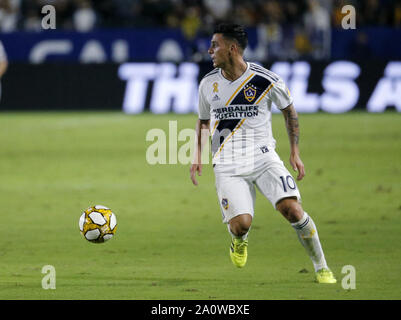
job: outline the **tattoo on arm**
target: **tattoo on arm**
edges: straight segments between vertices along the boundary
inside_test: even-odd
[[[283,110],[286,126],[291,146],[292,145],[298,145],[299,141],[299,129],[298,116],[296,111],[294,107],[292,105],[287,108]]]

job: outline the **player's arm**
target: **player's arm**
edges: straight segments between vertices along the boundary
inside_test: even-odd
[[[4,47],[1,41],[0,42],[0,79],[2,78],[6,71],[8,67],[8,62],[7,55],[5,51]]]
[[[286,126],[289,139],[291,152],[290,153],[290,163],[293,169],[298,172],[297,180],[301,180],[305,176],[305,172],[304,165],[300,157],[299,150],[299,128],[298,115],[292,103],[289,106],[281,110],[284,116]]]
[[[0,79],[2,78],[6,71],[8,67],[8,62],[7,60],[4,60],[0,61]]]
[[[194,185],[198,185],[196,178],[196,172],[198,172],[198,176],[201,176],[202,172],[202,165],[201,158],[204,145],[208,142],[209,133],[210,127],[210,120],[202,120],[198,119],[197,122],[195,132],[196,130],[195,148],[193,160],[190,169],[190,176],[192,181]]]

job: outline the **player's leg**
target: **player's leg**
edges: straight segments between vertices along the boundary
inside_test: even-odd
[[[247,256],[248,235],[251,227],[254,210],[255,190],[253,184],[241,177],[216,175],[216,188],[224,224],[226,222],[228,230],[231,235],[230,257],[234,265],[238,267],[242,267],[246,264]]]
[[[229,221],[228,225],[229,231],[233,237],[237,237],[239,238],[246,239],[250,228],[252,223],[252,215],[248,213],[244,213],[236,216]]]
[[[248,234],[251,226],[252,220],[252,214],[240,214],[231,219],[227,225],[228,230],[232,237],[231,241],[229,254],[232,262],[235,266],[240,268],[244,267],[247,261]]]
[[[316,226],[311,218],[303,209],[300,203],[300,194],[295,182],[288,170],[282,164],[278,163],[271,167],[258,177],[256,184],[261,192],[266,196],[277,210],[289,221],[296,232],[299,239],[311,259],[319,282],[334,283],[335,279],[328,267],[325,258],[319,238]],[[322,277],[319,275],[323,273]],[[325,279],[319,279],[323,277]],[[325,272],[327,269],[328,273]]]
[[[304,210],[296,198],[285,198],[278,201],[276,205],[277,210],[289,221],[296,232],[299,240],[305,249],[312,261],[319,282],[335,283],[334,275],[329,275],[330,271],[327,265],[323,251],[318,234],[316,226],[313,220]],[[329,272],[325,272],[326,269]]]

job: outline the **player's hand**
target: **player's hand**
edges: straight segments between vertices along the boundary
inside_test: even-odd
[[[298,153],[291,153],[290,159],[290,163],[294,171],[298,172],[297,180],[302,180],[302,179],[305,175],[305,170],[304,165]]]
[[[198,176],[201,176],[202,174],[202,164],[192,164],[190,168],[190,176],[193,184],[196,186],[198,185],[198,183],[196,179],[196,172],[198,172]]]

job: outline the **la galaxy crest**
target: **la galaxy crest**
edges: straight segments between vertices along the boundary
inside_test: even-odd
[[[221,202],[222,206],[225,210],[227,210],[229,206],[228,201],[228,199],[227,198],[223,198]]]
[[[249,102],[251,102],[255,99],[257,91],[255,86],[251,84],[247,84],[244,88],[243,92],[244,92],[245,99]]]

